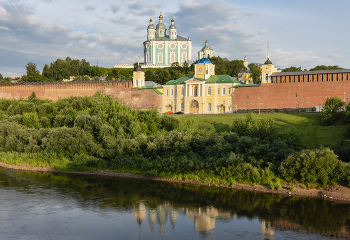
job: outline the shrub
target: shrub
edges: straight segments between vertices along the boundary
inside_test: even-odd
[[[339,162],[337,157],[331,149],[327,148],[320,148],[322,149],[308,150],[304,150],[300,153],[291,155],[280,164],[279,171],[282,177],[288,181],[292,180],[296,180],[305,184],[311,183],[316,184],[322,186],[329,184],[334,183],[336,179],[336,168]]]
[[[337,96],[333,96],[331,97],[326,99],[326,100],[323,107],[322,114],[323,115],[322,120],[322,124],[326,126],[332,124],[336,118],[338,113],[344,105],[345,103]]]

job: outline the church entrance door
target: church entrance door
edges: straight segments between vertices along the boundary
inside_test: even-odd
[[[199,111],[199,106],[198,101],[194,100],[192,100],[190,104],[190,109],[189,113],[191,114],[198,113]]]

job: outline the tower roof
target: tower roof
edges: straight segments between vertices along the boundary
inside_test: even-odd
[[[176,29],[176,26],[174,25],[174,21],[172,17],[170,28],[169,26],[169,29]]]
[[[159,19],[159,23],[157,24],[156,29],[165,29],[166,31],[166,26],[162,23],[163,17],[161,13],[160,14]]]
[[[207,63],[207,64],[212,62],[207,58],[203,58],[199,60],[198,63]]]
[[[147,29],[154,29],[154,27],[153,23],[152,18],[150,18],[149,25]]]

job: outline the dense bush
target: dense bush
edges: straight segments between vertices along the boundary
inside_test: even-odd
[[[279,171],[282,177],[287,180],[296,180],[306,184],[314,184],[322,186],[337,182],[337,167],[340,162],[334,152],[327,148],[311,150],[304,150],[300,153],[294,154],[287,157],[281,164]]]
[[[327,126],[332,124],[335,120],[336,119],[339,112],[344,105],[345,103],[337,96],[333,96],[331,97],[326,99],[326,100],[323,107],[322,114],[322,122],[324,126]]]
[[[300,137],[295,131],[288,129],[282,133],[277,133],[273,120],[256,120],[252,114],[243,119],[235,119],[229,132],[217,133],[212,125],[201,125],[198,130],[193,119],[182,121],[168,115],[160,116],[156,110],[139,111],[128,108],[108,96],[97,94],[91,97],[71,97],[54,102],[38,99],[33,95],[28,99],[12,100],[0,99],[0,160],[10,163],[26,160],[31,164],[78,170],[112,168],[111,169],[137,172],[155,176],[230,184],[238,182],[273,184],[274,188],[279,186],[278,178],[281,177],[286,180],[294,180],[323,186],[337,182],[350,182],[350,165],[339,161],[334,153],[328,149],[304,150],[300,152]],[[343,156],[348,158],[346,149],[342,147]],[[15,157],[21,160],[16,161]]]

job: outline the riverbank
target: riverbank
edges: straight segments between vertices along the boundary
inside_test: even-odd
[[[198,181],[175,180],[163,178],[146,176],[147,175],[136,175],[126,172],[118,172],[111,170],[89,171],[76,171],[60,170],[44,167],[22,166],[7,164],[0,161],[0,166],[5,168],[25,171],[40,172],[51,173],[72,174],[83,175],[98,176],[111,177],[135,179],[139,179],[157,181],[172,182],[208,186],[216,186],[225,188],[229,188],[237,190],[249,191],[253,192],[273,194],[278,194],[287,196],[300,197],[311,197],[322,198],[327,200],[341,202],[346,203],[350,203],[350,188],[339,184],[323,188],[318,189],[314,188],[308,190],[300,186],[301,185],[296,186],[293,184],[296,188],[292,191],[290,191],[290,184],[288,183],[281,184],[282,189],[278,190],[272,190],[269,186],[265,185],[257,185],[237,183],[233,186],[231,186],[224,184],[219,184],[205,183]]]

